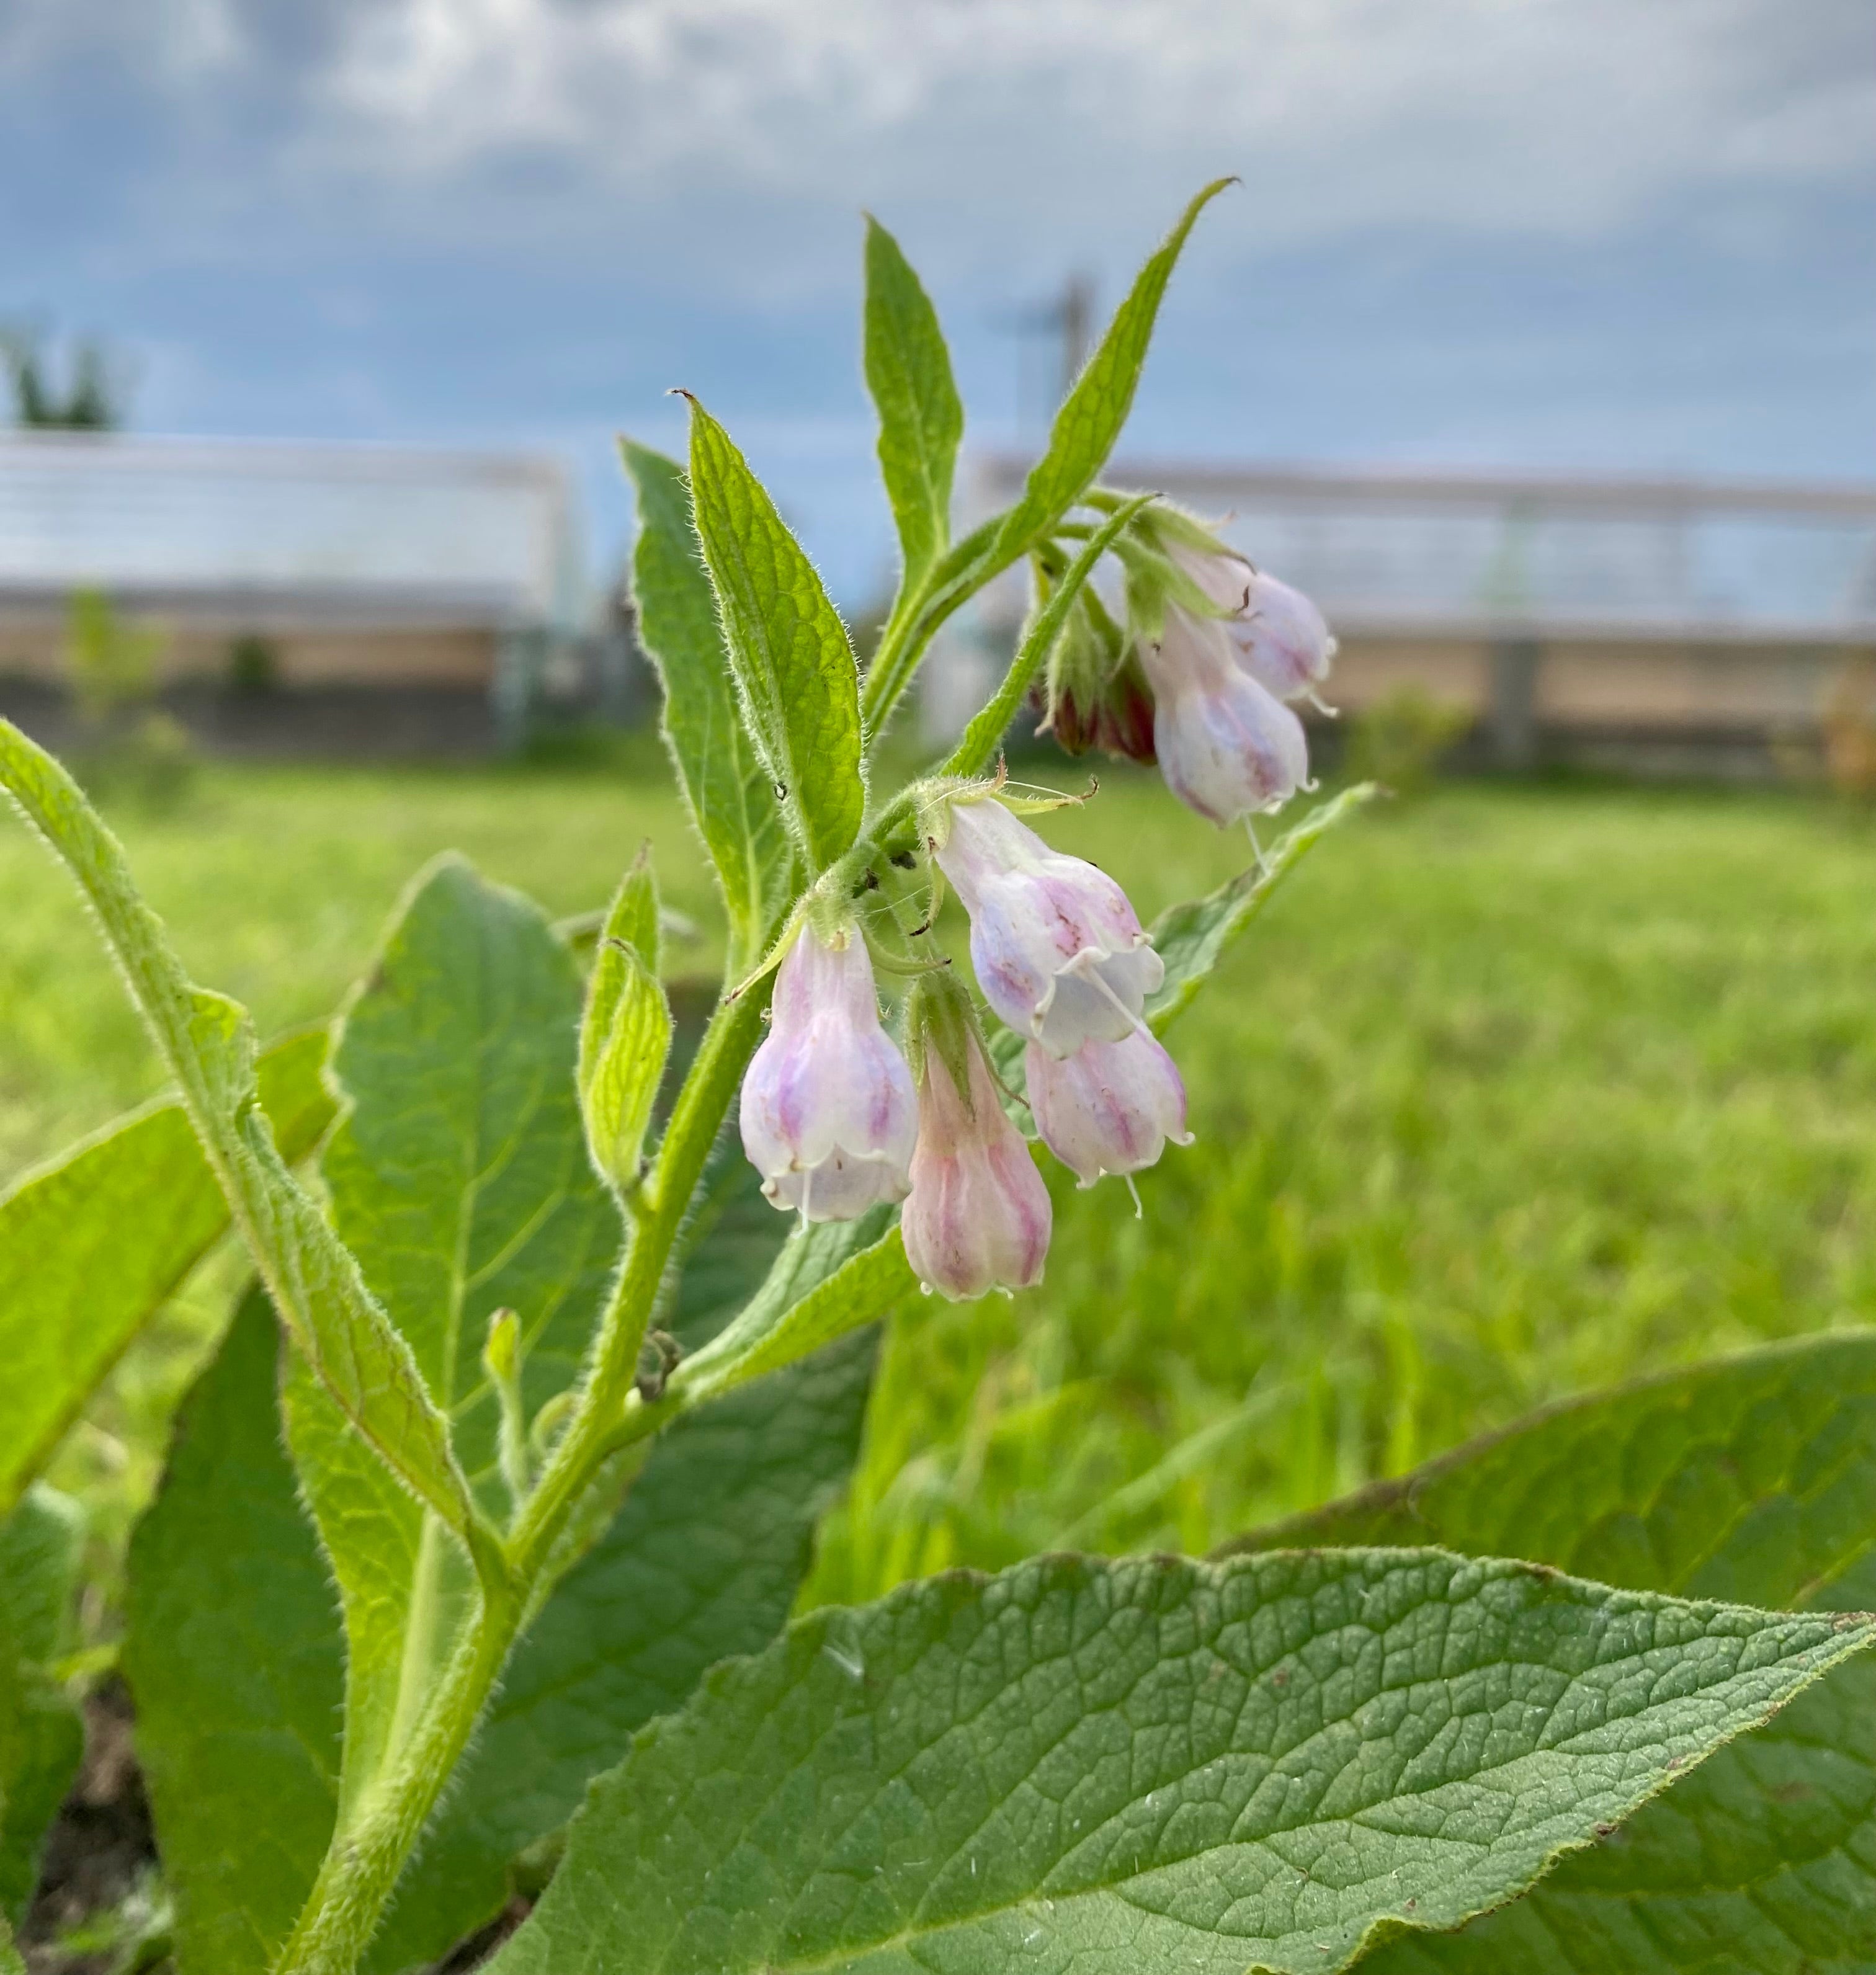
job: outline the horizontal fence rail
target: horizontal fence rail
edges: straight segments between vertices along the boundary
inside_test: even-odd
[[[422,450],[365,444],[302,444],[52,432],[0,435],[0,607],[58,606],[75,589],[97,588],[129,604],[187,607],[199,614],[320,621],[432,621],[494,627],[570,627],[582,607],[582,578],[569,482],[557,462],[536,456]]]
[[[1154,488],[1221,522],[1221,534],[1255,562],[1314,596],[1343,634],[1670,640],[1861,645],[1876,642],[1876,486],[1608,477],[1589,478],[1220,465],[1140,459],[1113,462],[1104,479],[1115,488]],[[974,498],[986,513],[1014,498],[1030,462],[1014,455],[988,455],[975,462]]]

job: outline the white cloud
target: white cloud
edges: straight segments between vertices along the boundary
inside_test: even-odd
[[[1860,6],[1825,0],[386,0],[353,13],[316,90],[321,140],[405,178],[439,181],[506,152],[559,155],[632,195],[734,187],[788,199],[945,199],[986,215],[1046,209],[1077,231],[1150,186],[1156,200],[1220,169],[1239,169],[1257,189],[1260,222],[1280,235],[1404,221],[1579,234],[1624,222],[1660,200],[1719,181],[1837,179],[1876,156],[1876,64],[1856,58]]]

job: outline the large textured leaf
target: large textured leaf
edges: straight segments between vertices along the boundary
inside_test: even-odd
[[[1876,1605],[1876,1335],[1818,1338],[1746,1355],[1569,1405],[1352,1499],[1246,1540],[1250,1543],[1430,1541],[1475,1553],[1516,1546],[1536,1559],[1627,1586],[1820,1608]],[[1364,1975],[1447,1970],[1474,1975],[1824,1975],[1876,1967],[1876,1666],[1860,1660],[1835,1671],[1759,1730],[1736,1741],[1592,1851],[1569,1858],[1525,1899],[1454,1934],[1405,1940],[1365,1962]]]
[[[251,1024],[238,1004],[190,983],[159,921],[138,894],[122,850],[63,768],[8,722],[0,721],[0,784],[69,869],[94,912],[107,945],[181,1093],[185,1109],[283,1321],[322,1383],[363,1436],[465,1545],[486,1552],[491,1543],[451,1449],[448,1425],[403,1342],[367,1291],[355,1260],[286,1166],[259,1101]]]
[[[858,834],[864,803],[857,669],[848,636],[813,567],[724,429],[694,399],[692,403],[690,476],[695,525],[718,600],[724,642],[738,685],[744,719],[804,861],[816,873],[845,853]]]
[[[1040,1559],[987,1581],[962,1572],[903,1589],[868,1609],[816,1613],[759,1657],[718,1671],[687,1709],[643,1732],[625,1764],[595,1786],[544,1902],[491,1967],[502,1975],[791,1975],[796,1970],[908,1975],[1039,1967],[1095,1975],[1339,1969],[1381,1927],[1447,1925],[1517,1892],[1547,1865],[1870,1639],[1876,1620],[1791,1617],[1608,1590],[1549,1571],[1424,1550],[1279,1553],[1208,1565],[1170,1559]]]
[[[0,1199],[0,1516],[4,1516],[48,1459],[125,1349],[228,1227],[228,1210],[179,1104],[168,1100],[136,1112],[18,1183]],[[333,1107],[320,1080],[327,1043],[324,1029],[287,1037],[259,1057],[260,1093],[283,1159],[295,1162],[310,1151],[330,1122]]]
[[[675,462],[628,440],[622,449],[636,489],[639,527],[632,561],[638,634],[659,670],[664,695],[663,729],[683,794],[717,874],[730,922],[734,968],[754,964],[786,888],[792,856],[773,787],[743,728],[714,596],[692,524],[690,498],[682,470]]]
[[[435,863],[412,887],[339,1035],[333,1070],[349,1103],[321,1162],[335,1224],[453,1421],[458,1447],[474,1480],[491,1493],[498,1489],[498,1408],[481,1365],[481,1346],[494,1312],[512,1308],[521,1319],[525,1393],[531,1410],[570,1384],[591,1331],[620,1235],[617,1211],[586,1156],[575,1087],[575,1050],[582,991],[570,955],[530,901],[486,882],[452,856]],[[286,1387],[289,1441],[342,1594],[348,1641],[343,1804],[355,1802],[414,1724],[442,1664],[470,1587],[460,1554],[383,1467],[310,1377],[290,1375]]]
[[[656,1443],[619,1520],[562,1583],[516,1655],[458,1787],[435,1819],[368,1964],[384,1971],[430,1960],[500,1909],[514,1853],[564,1822],[594,1771],[616,1760],[634,1729],[682,1700],[708,1664],[771,1638],[793,1603],[822,1503],[855,1458],[872,1367],[869,1333],[709,1406]],[[164,1489],[133,1546],[132,1635],[126,1648],[166,1868],[179,1893],[182,1975],[258,1975],[304,1898],[330,1835],[340,1790],[340,1632],[328,1573],[274,1436],[272,1358],[249,1310],[186,1407]],[[740,1166],[728,1166],[669,1320],[688,1345],[701,1346],[761,1283],[788,1229]],[[257,1838],[239,1806],[279,1800]]]
[[[924,288],[891,234],[869,215],[866,221],[864,359],[866,380],[879,419],[878,452],[884,483],[893,512],[902,557],[901,596],[908,595],[948,543],[953,478],[964,420],[941,327]]]
[[[33,1487],[0,1525],[0,1921],[21,1917],[36,1883],[41,1843],[77,1772],[84,1745],[79,1711],[54,1677],[52,1662],[65,1645],[81,1558],[84,1522],[79,1504],[41,1484]]]
[[[176,1956],[182,1975],[260,1975],[300,1908],[331,1832],[338,1791],[343,1666],[339,1621],[330,1579],[281,1444],[275,1395],[278,1332],[263,1293],[245,1298],[217,1356],[182,1404],[159,1493],[132,1536],[123,1665],[136,1705],[138,1755],[149,1793],[166,1881],[176,1901]]]

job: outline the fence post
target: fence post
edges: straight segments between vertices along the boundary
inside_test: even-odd
[[[1536,725],[1536,685],[1543,657],[1543,646],[1533,639],[1507,638],[1494,641],[1490,649],[1490,686],[1488,720],[1493,757],[1497,767],[1510,771],[1526,771],[1536,765],[1538,754]]]

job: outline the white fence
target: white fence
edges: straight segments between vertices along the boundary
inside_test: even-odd
[[[49,432],[0,435],[0,604],[57,604],[77,587],[100,587],[125,601],[237,616],[244,623],[421,623],[560,631],[573,629],[584,606],[583,577],[567,477],[553,459],[354,444],[296,444]]]

